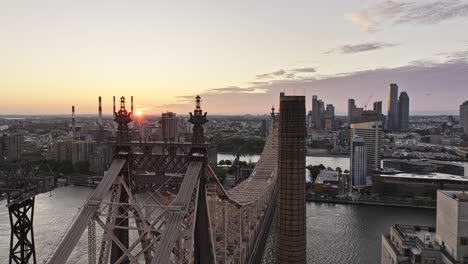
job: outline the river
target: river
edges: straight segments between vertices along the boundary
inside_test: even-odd
[[[380,255],[380,236],[382,232],[388,231],[391,225],[396,223],[426,225],[435,225],[435,211],[431,210],[368,206],[319,204],[315,203],[307,203],[308,263],[326,264],[331,263],[355,263],[372,264],[379,263]],[[36,196],[36,205],[34,221],[34,230],[38,263],[43,263],[51,254],[79,211],[84,201],[93,190],[86,187],[69,186],[54,190],[51,197],[50,192]],[[0,204],[0,262],[5,264],[8,257],[10,227],[8,215],[4,200]],[[78,253],[73,254],[71,263],[85,263],[86,258]]]
[[[347,169],[349,170],[350,165],[349,158],[347,157],[317,157],[307,156],[306,159],[306,165],[317,165],[322,164],[326,167],[330,167],[334,169],[337,167],[339,167],[344,170]],[[257,162],[260,157],[260,155],[244,155],[246,156],[241,156],[241,161],[252,162]],[[218,161],[223,160],[234,160],[234,156],[230,154],[218,154]]]
[[[330,167],[334,169],[339,166],[343,170],[349,170],[350,166],[350,162],[348,157],[324,157],[306,156],[306,166],[311,165],[317,165],[322,164],[326,167]],[[260,156],[261,155],[246,155],[239,158],[243,161],[250,162],[257,162]],[[230,154],[218,154],[218,161],[223,160],[234,160],[234,156]],[[465,176],[468,177],[468,162],[450,162],[458,165],[465,167]]]

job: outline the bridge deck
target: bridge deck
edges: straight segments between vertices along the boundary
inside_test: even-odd
[[[277,128],[273,127],[265,145],[264,149],[256,166],[250,177],[232,189],[228,191],[230,197],[242,204],[251,202],[256,200],[266,192],[271,190],[271,185],[276,178],[277,161],[278,151],[278,145]]]
[[[119,173],[127,161],[123,159],[115,159],[107,172],[104,176],[102,180],[83,207],[81,211],[71,227],[55,251],[48,264],[61,264],[66,263],[66,261],[76,245],[96,211],[100,202],[101,202],[109,189],[115,181]]]

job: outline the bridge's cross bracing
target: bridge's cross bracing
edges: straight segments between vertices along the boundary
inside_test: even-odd
[[[266,226],[270,223],[276,191],[278,144],[278,124],[274,121],[262,154],[251,176],[233,189],[229,191],[224,190],[213,170],[208,163],[206,152],[200,151],[208,145],[197,141],[196,151],[165,151],[169,144],[163,142],[147,142],[139,144],[131,141],[119,142],[127,147],[128,152],[120,151],[99,185],[87,201],[49,260],[49,264],[78,263],[157,263],[256,263],[264,245]],[[195,114],[200,116],[201,108],[197,106]]]

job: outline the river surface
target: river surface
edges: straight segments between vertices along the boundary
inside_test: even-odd
[[[355,263],[372,264],[379,263],[380,257],[381,233],[389,230],[390,226],[396,223],[424,225],[435,225],[435,211],[431,210],[370,206],[346,205],[336,205],[312,203],[307,203],[307,211],[308,263],[326,264],[331,263]],[[34,230],[38,263],[43,263],[51,254],[76,216],[83,203],[92,191],[92,189],[85,187],[68,186],[54,190],[51,197],[49,192],[37,196],[34,220]],[[6,263],[9,251],[9,237],[10,231],[8,213],[3,200],[0,204],[0,263]],[[79,252],[75,252],[68,263],[87,263],[87,258]],[[81,242],[80,248],[86,248],[86,242]],[[265,252],[270,255],[265,257],[271,258],[271,250]]]
[[[339,166],[343,170],[349,170],[350,166],[350,162],[349,157],[324,157],[306,156],[306,166],[311,165],[317,165],[322,164],[326,167],[330,167],[334,169]],[[257,162],[260,156],[261,155],[247,155],[240,158],[242,161],[251,162]],[[234,160],[235,157],[231,154],[218,154],[218,161],[223,160]],[[465,176],[468,177],[468,162],[450,162],[458,165],[465,167]]]
[[[318,157],[306,156],[306,165],[317,165],[322,164],[326,167],[330,167],[334,169],[339,166],[342,170],[348,169],[349,171],[350,162],[348,157]],[[254,163],[257,162],[261,155],[247,155],[240,157],[241,161],[252,162]],[[223,160],[233,160],[236,158],[230,154],[218,154],[218,161]]]

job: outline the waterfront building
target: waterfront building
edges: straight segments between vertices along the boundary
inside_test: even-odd
[[[367,176],[371,176],[375,170],[380,168],[381,160],[381,150],[383,134],[382,129],[382,125],[380,121],[368,122],[361,123],[351,124],[351,139],[357,136],[363,138],[365,142],[366,151]]]
[[[321,170],[316,179],[314,183],[314,189],[316,193],[326,192],[330,193],[338,193],[339,187],[339,173],[338,171],[330,170]]]
[[[176,141],[178,136],[178,131],[179,123],[178,118],[177,118],[175,113],[171,112],[165,112],[167,113],[162,113],[161,118],[162,138],[162,140],[167,141]]]
[[[389,85],[388,107],[388,130],[393,131],[399,130],[399,116],[398,112],[399,108],[398,97],[398,85],[394,83],[393,83]]]
[[[379,175],[374,175],[373,180],[373,184],[374,192],[385,197],[396,197],[432,202],[436,201],[437,195],[437,191],[440,189],[461,190],[468,191],[468,177],[441,173],[428,173],[424,174],[410,173],[403,173],[389,174],[383,173]]]
[[[351,142],[351,151],[350,164],[351,178],[352,182],[351,184],[353,188],[361,188],[367,186],[367,165],[366,142],[362,137],[354,136]]]
[[[280,101],[279,128],[278,183],[277,213],[276,226],[276,263],[282,264],[291,263],[306,263],[306,221],[305,198],[305,179],[304,174],[305,168],[305,139],[306,135],[305,116],[305,96],[286,96],[281,92]]]
[[[397,170],[408,173],[428,174],[429,173],[442,173],[463,176],[465,175],[465,169],[463,165],[455,163],[449,162],[421,159],[408,160],[404,159],[384,159],[383,162],[383,167]]]
[[[13,133],[1,133],[0,136],[0,160],[11,159],[18,159],[21,157],[24,147],[24,136],[23,134]]]
[[[460,125],[462,126],[464,134],[467,135],[468,135],[468,101],[466,101],[461,105],[460,106]]]
[[[399,107],[398,111],[399,117],[399,129],[403,131],[408,131],[409,129],[409,97],[407,93],[405,92],[401,92],[399,98]]]
[[[462,191],[455,191],[439,190],[437,193],[436,227],[426,227],[395,224],[391,229],[389,234],[382,234],[381,264],[404,264],[411,263],[452,264],[467,263],[468,259],[468,194]]]

